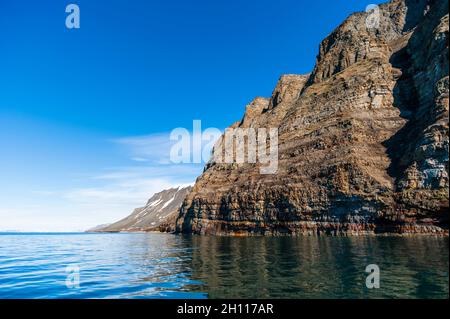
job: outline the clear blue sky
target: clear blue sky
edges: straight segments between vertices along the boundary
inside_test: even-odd
[[[0,1],[0,230],[80,230],[98,223],[110,222],[126,215],[162,187],[191,183],[201,171],[201,165],[173,166],[162,161],[166,133],[177,127],[191,128],[193,119],[201,119],[203,127],[224,128],[242,117],[244,106],[256,96],[269,96],[280,75],[286,73],[308,73],[313,68],[320,41],[344,20],[352,12],[364,10],[373,0],[317,1],[285,0],[146,0],[82,0],[76,1],[43,0],[39,1]],[[70,30],[65,27],[65,6],[71,2],[79,5],[81,12],[81,29]]]

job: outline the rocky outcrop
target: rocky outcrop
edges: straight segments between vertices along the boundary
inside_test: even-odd
[[[394,0],[378,8],[375,25],[372,20],[374,12],[353,14],[321,43],[315,68],[310,75],[287,75],[280,78],[271,98],[258,98],[248,105],[243,119],[231,127],[236,128],[278,128],[278,170],[276,174],[260,174],[260,164],[226,164],[211,160],[182,205],[176,224],[176,232],[219,235],[296,234],[322,234],[425,233],[448,234],[448,209],[449,205],[448,158],[449,73],[448,58],[448,2],[436,0]]]
[[[186,187],[184,188],[173,188],[156,193],[150,198],[145,206],[140,208],[136,208],[131,215],[115,223],[102,227],[97,227],[89,231],[102,232],[126,232],[149,231],[174,231],[173,226],[182,203],[184,199],[191,189],[191,187]]]

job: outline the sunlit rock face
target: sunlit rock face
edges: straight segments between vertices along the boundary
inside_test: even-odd
[[[336,235],[386,233],[425,233],[448,234],[449,181],[448,176],[449,137],[448,132],[449,96],[448,2],[439,0],[394,0],[379,7],[377,23],[374,27],[369,13],[354,13],[321,43],[316,65],[309,75],[282,75],[271,98],[257,98],[248,105],[242,121],[233,124],[233,128],[278,127],[279,153],[278,170],[276,174],[260,174],[260,164],[226,164],[210,161],[184,202],[174,227],[177,232],[204,234],[231,235],[331,234]]]

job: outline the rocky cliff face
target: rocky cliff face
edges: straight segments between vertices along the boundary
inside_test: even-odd
[[[448,2],[439,0],[394,0],[379,7],[377,18],[379,23],[369,23],[373,13],[354,13],[321,43],[315,68],[310,75],[287,75],[280,78],[271,98],[258,98],[248,105],[242,121],[236,123],[231,127],[277,127],[279,134],[279,161],[277,174],[260,175],[259,164],[227,164],[210,161],[185,200],[176,221],[176,232],[207,234],[251,235],[256,234],[356,234],[393,232],[398,233],[433,233],[448,234],[449,181],[448,176],[449,137],[448,132],[449,94]]]
[[[191,187],[187,187],[183,188],[174,188],[162,191],[153,195],[144,207],[136,208],[131,215],[115,223],[102,227],[98,227],[89,231],[102,232],[117,232],[150,231],[154,230],[167,231],[173,230],[170,225],[173,225],[175,221],[182,203],[187,194],[191,191]]]

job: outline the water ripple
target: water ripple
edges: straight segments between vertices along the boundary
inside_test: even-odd
[[[0,237],[0,298],[229,298],[448,298],[448,238],[421,237],[417,238],[376,237],[364,238],[224,238],[189,236],[176,236],[165,234],[20,234],[2,233]],[[381,272],[381,289],[369,290],[365,285],[365,267],[372,263],[379,265]],[[79,266],[79,287],[66,287],[67,266]]]

